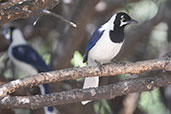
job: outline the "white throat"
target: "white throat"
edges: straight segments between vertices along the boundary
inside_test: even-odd
[[[11,45],[14,46],[20,45],[23,44],[27,44],[20,30],[18,29],[17,29],[13,31],[12,34],[12,40]]]

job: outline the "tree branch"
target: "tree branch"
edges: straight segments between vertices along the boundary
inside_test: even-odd
[[[0,102],[0,106],[2,107],[9,108],[20,108],[33,109],[40,108],[46,106],[51,106],[64,104],[68,103],[72,103],[79,102],[83,100],[88,100],[107,99],[111,99],[117,96],[121,96],[130,93],[145,91],[148,91],[158,87],[165,86],[171,84],[171,77],[169,73],[161,74],[163,74],[159,76],[145,77],[138,78],[132,79],[127,80],[106,86],[102,86],[97,88],[83,89],[76,89],[69,91],[62,92],[45,95],[25,96],[17,96],[13,97],[9,96],[4,97]]]
[[[46,8],[46,7],[51,6],[56,2],[53,0],[13,0],[13,1],[2,3],[0,5],[0,26],[8,22],[13,20],[20,19],[28,18],[31,14],[39,11]]]
[[[160,59],[156,59],[144,61],[133,63],[129,63],[124,65],[120,64],[111,64],[103,65],[103,70],[101,70],[96,66],[85,67],[79,68],[72,68],[54,71],[44,73],[40,73],[36,75],[25,77],[27,78],[18,79],[10,82],[6,84],[0,86],[0,98],[2,98],[6,96],[11,93],[15,92],[17,89],[25,87],[32,87],[41,84],[53,82],[58,81],[69,80],[73,79],[72,80],[80,78],[90,77],[97,76],[110,76],[122,74],[138,74],[149,71],[160,70],[164,70],[171,71],[171,67],[170,63],[171,59],[170,53],[169,53],[164,57]]]

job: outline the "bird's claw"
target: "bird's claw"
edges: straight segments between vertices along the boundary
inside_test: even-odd
[[[100,71],[103,71],[104,69],[103,64],[99,62],[96,60],[95,61]]]

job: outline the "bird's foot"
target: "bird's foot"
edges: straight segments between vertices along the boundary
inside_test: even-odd
[[[100,71],[103,71],[104,69],[103,64],[99,62],[96,60],[95,61]]]

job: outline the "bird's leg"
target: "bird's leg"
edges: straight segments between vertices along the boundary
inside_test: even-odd
[[[95,61],[100,71],[103,71],[104,70],[103,66],[104,65],[96,60]]]

